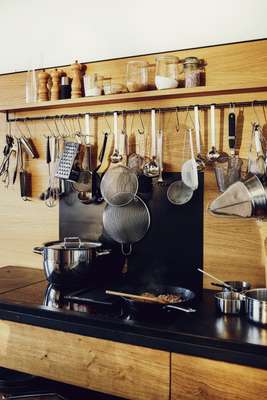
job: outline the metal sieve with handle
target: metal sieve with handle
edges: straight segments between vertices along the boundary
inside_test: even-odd
[[[117,126],[114,126],[115,143],[120,143],[118,154],[121,161],[114,166],[111,166],[106,172],[101,181],[100,187],[102,195],[104,199],[109,205],[114,206],[124,206],[128,204],[133,200],[137,193],[138,189],[138,179],[135,171],[126,166],[125,143],[127,136],[124,130],[119,139],[118,133]]]
[[[116,207],[107,205],[103,213],[103,225],[106,232],[111,239],[121,244],[122,253],[125,255],[130,255],[132,250],[132,244],[141,240],[147,232],[150,226],[150,214],[148,208],[144,202],[140,197],[136,196],[130,203],[123,207]]]

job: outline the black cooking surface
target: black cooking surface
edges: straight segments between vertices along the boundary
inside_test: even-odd
[[[6,267],[0,269],[0,319],[8,319],[45,327],[86,335],[170,351],[196,355],[265,368],[267,368],[267,330],[248,322],[245,316],[222,316],[216,312],[213,295],[214,291],[204,290],[203,296],[195,301],[196,313],[190,314],[174,311],[162,314],[140,315],[130,315],[120,299],[105,296],[105,288],[84,288],[77,291],[63,290],[47,285],[42,272],[28,268]],[[10,280],[16,282],[17,275],[25,273],[29,279],[29,285],[24,281],[24,286],[1,293],[1,278],[8,273]],[[36,278],[38,274],[39,282],[32,283],[31,275]]]

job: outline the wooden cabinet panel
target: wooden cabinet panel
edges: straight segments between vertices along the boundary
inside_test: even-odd
[[[171,354],[171,400],[242,400],[267,399],[267,371],[260,369],[207,359],[177,354]]]
[[[9,368],[37,375],[86,388],[115,395],[134,400],[164,400],[169,398],[170,367],[170,354],[166,352],[89,337],[68,333],[6,321],[0,321],[0,365]]]

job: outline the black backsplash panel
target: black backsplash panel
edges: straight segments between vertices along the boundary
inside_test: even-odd
[[[155,182],[152,186],[150,178],[140,183],[140,196],[146,202],[151,214],[151,226],[146,236],[139,242],[133,245],[133,252],[128,258],[128,271],[125,276],[120,273],[124,263],[124,258],[121,253],[120,246],[109,239],[103,230],[102,215],[105,204],[97,205],[84,205],[77,198],[77,193],[70,190],[69,194],[60,200],[60,239],[69,236],[79,236],[84,239],[95,240],[100,240],[106,248],[112,248],[112,254],[98,259],[95,275],[102,284],[107,285],[118,282],[122,279],[135,284],[149,285],[158,283],[189,288],[197,293],[201,293],[202,287],[202,275],[196,270],[203,267],[203,199],[204,177],[203,173],[199,173],[199,189],[195,191],[191,201],[184,205],[180,206],[173,205],[168,201],[166,193],[169,184],[181,176],[176,173],[164,174],[165,185],[160,185]]]

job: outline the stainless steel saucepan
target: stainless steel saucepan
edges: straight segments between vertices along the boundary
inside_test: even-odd
[[[256,288],[258,289],[253,289],[249,290],[244,293],[245,306],[246,314],[249,320],[267,327],[267,288]]]
[[[43,264],[44,270],[47,280],[51,283],[63,283],[79,281],[84,278],[88,277],[94,265],[96,258],[100,256],[104,256],[110,254],[110,250],[100,250],[102,243],[98,242],[82,241],[77,237],[69,237],[64,239],[64,241],[57,241],[45,243],[42,247],[34,247],[33,252],[43,256]]]

